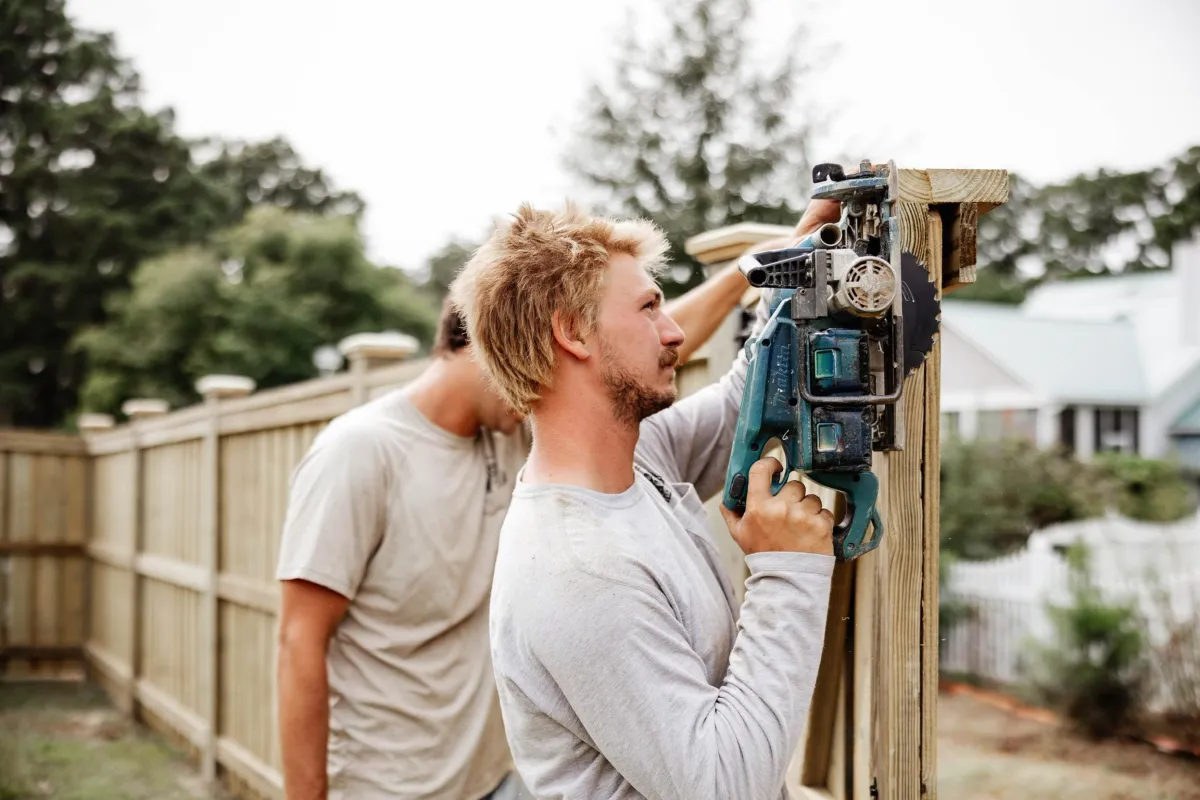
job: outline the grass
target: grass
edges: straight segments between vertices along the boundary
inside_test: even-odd
[[[95,687],[73,684],[0,683],[0,800],[36,800],[54,798],[64,800],[190,800],[215,797],[207,791],[195,772],[173,748],[149,731],[124,719]]]

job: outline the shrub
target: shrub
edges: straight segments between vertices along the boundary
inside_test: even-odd
[[[1086,551],[1080,544],[1068,551],[1071,604],[1062,607],[1051,605],[1048,610],[1057,635],[1052,643],[1034,645],[1032,683],[1042,699],[1057,708],[1083,732],[1095,738],[1107,737],[1129,729],[1141,709],[1149,681],[1149,665],[1143,622],[1132,605],[1106,602],[1091,580]]]
[[[1197,507],[1196,489],[1183,469],[1172,462],[1116,453],[1097,454],[1094,460],[1094,468],[1101,479],[1114,488],[1113,504],[1119,513],[1132,519],[1156,522],[1176,521],[1193,513]]]
[[[1104,512],[1110,492],[1093,471],[1061,452],[1040,449],[1033,443],[1018,439],[970,441],[949,440],[943,443],[941,454],[941,549],[969,559],[986,559],[1012,552],[1022,547],[1031,533],[1049,525],[1099,515]]]

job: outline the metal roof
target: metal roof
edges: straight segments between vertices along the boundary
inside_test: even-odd
[[[1149,388],[1144,374],[1136,327],[1129,319],[1093,321],[1075,319],[1056,319],[1032,314],[1026,307],[986,303],[956,301],[951,297],[943,300],[942,322],[994,358],[998,364],[1027,383],[1031,389],[1053,400],[1105,404],[1140,404],[1149,399]]]

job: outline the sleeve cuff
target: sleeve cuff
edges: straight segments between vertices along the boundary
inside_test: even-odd
[[[275,577],[279,581],[299,579],[318,585],[342,595],[348,599],[353,601],[355,593],[347,581],[308,567],[298,566],[282,566],[277,569]]]
[[[834,568],[835,556],[810,553],[775,551],[767,551],[746,555],[745,560],[751,575],[773,572],[805,573],[831,578]]]

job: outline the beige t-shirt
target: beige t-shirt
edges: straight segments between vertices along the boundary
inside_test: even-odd
[[[328,759],[330,798],[415,798],[473,800],[491,791],[511,768],[490,660],[487,613],[499,532],[518,470],[529,452],[526,431],[507,437],[487,432],[465,439],[433,425],[396,391],[335,418],[319,435],[293,474],[276,578],[304,578],[352,598],[349,610],[331,642],[327,662],[330,687],[330,733]]]

